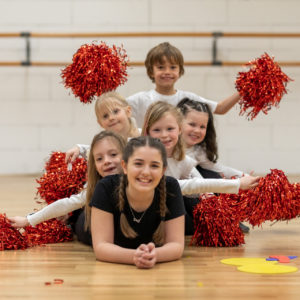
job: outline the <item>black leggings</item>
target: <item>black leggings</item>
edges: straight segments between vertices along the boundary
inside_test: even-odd
[[[78,241],[88,245],[92,245],[92,241],[91,234],[89,230],[87,232],[84,228],[85,220],[85,215],[84,210],[82,210],[78,217],[73,229],[77,237]]]
[[[184,196],[183,197],[186,212],[185,219],[185,235],[193,235],[194,231],[193,215],[193,211],[195,204],[196,206],[199,202],[199,197],[195,198],[192,198]],[[199,172],[202,176],[204,178],[211,178],[220,179],[222,178],[220,174],[214,171],[208,170],[203,168],[198,165],[196,167]]]

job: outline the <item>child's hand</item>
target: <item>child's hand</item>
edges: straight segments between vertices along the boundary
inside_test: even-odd
[[[152,243],[150,243],[146,245],[145,244],[141,244],[136,250],[133,260],[134,260],[134,264],[139,268],[151,268],[155,265],[156,261],[156,252],[155,245]]]
[[[16,216],[14,217],[8,218],[9,221],[12,226],[12,227],[17,228],[23,228],[30,225],[26,217]]]
[[[243,190],[247,190],[256,187],[258,185],[260,178],[259,176],[255,176],[247,175],[240,178],[240,189]]]
[[[71,163],[75,161],[75,159],[79,156],[80,152],[80,150],[78,146],[76,146],[72,148],[66,152],[65,162],[67,163]]]
[[[148,248],[148,252],[143,254],[143,259],[147,260],[146,264],[148,268],[152,268],[156,263],[157,259],[157,254],[155,246],[155,244],[151,242],[147,244]]]
[[[143,268],[143,265],[142,260],[143,262],[142,255],[146,252],[148,252],[148,248],[145,244],[141,244],[136,250],[133,257],[133,261],[135,265],[139,268]]]

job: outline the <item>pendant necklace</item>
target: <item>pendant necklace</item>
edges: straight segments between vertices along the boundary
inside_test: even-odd
[[[147,210],[147,209],[144,211],[140,218],[136,218],[131,207],[129,203],[128,202],[129,206],[133,219],[133,221],[137,223],[140,223]]]

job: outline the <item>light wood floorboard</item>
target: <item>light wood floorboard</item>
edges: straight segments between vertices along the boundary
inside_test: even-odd
[[[96,262],[92,249],[76,241],[65,243],[49,245],[22,250],[0,252],[0,299],[128,299],[132,300],[165,299],[300,299],[300,272],[280,275],[263,275],[238,272],[234,266],[228,266],[220,263],[220,259],[235,257],[267,257],[274,254],[291,255],[300,255],[300,220],[296,219],[288,223],[282,222],[272,225],[264,224],[263,228],[253,228],[246,237],[246,244],[240,247],[224,248],[190,247],[187,238],[185,251],[182,259],[174,262],[159,264],[150,270],[139,270],[133,266]],[[1,197],[0,195],[1,213],[5,213],[9,216],[26,214],[38,207],[34,199],[37,185],[35,180],[39,176],[0,176]],[[64,280],[63,284],[46,286],[44,282],[52,282],[56,277]],[[300,267],[300,257],[292,261],[289,265]],[[292,180],[297,181],[300,177],[293,177]]]

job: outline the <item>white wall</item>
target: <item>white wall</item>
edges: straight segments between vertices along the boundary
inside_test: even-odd
[[[234,32],[300,32],[300,1],[296,0],[140,0],[87,0],[83,1],[69,0],[0,0],[0,32],[69,32],[192,31],[209,32],[213,31]],[[58,150],[65,151],[76,143],[89,143],[98,129],[94,116],[93,105],[84,105],[61,85],[60,73],[62,68],[56,67],[0,67],[0,174],[33,173],[40,172],[49,153]],[[249,121],[244,117],[239,115],[239,106],[234,107],[226,116],[217,116],[216,121],[220,153],[220,160],[224,163],[248,172],[254,170],[260,173],[267,173],[271,167],[281,169],[288,174],[300,174],[300,142],[299,137],[300,121],[299,114],[300,108],[299,93],[300,67],[284,67],[283,69],[294,81],[288,84],[288,94],[282,100],[279,109],[273,108],[268,115],[260,114],[254,121]],[[245,39],[221,38],[218,43],[220,60],[248,61],[266,52],[275,56],[275,60],[299,60],[300,39],[267,39],[259,38]],[[234,84],[237,73],[244,70],[240,67],[186,67],[186,73],[177,84],[178,88],[192,91],[202,96],[218,101],[234,92]],[[212,39],[208,38],[113,38],[103,40],[109,44],[123,45],[132,61],[143,61],[150,47],[167,40],[182,50],[185,60],[210,60]],[[37,39],[31,38],[32,61],[71,61],[72,56],[83,43],[91,43],[93,39]],[[149,90],[153,86],[146,75],[144,67],[129,68],[129,81],[117,91],[126,96],[142,90]],[[25,44],[22,38],[0,38],[0,61],[20,61],[25,59]]]

